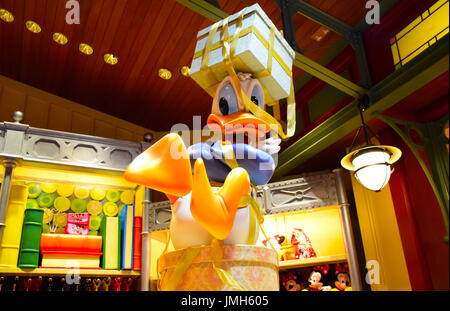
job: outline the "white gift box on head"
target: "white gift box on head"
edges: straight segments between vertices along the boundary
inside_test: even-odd
[[[252,73],[261,83],[265,89],[266,97],[266,103],[279,100],[288,97],[291,91],[293,61],[295,57],[295,53],[284,38],[257,3],[231,16],[227,20],[223,20],[199,32],[197,38],[197,43],[194,56],[190,70],[190,76],[213,97],[217,86],[228,74],[224,61],[224,41],[231,46],[231,60],[235,71]],[[228,33],[224,31],[224,23],[227,23]]]

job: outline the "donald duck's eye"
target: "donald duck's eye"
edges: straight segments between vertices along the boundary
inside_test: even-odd
[[[237,112],[238,112],[238,102],[237,97],[235,91],[233,87],[230,83],[226,83],[222,88],[219,93],[219,108],[222,115],[226,115],[233,114]]]
[[[264,104],[263,95],[259,87],[255,86],[252,91],[251,97],[251,101],[261,108],[264,108]]]
[[[229,109],[228,103],[226,99],[223,97],[221,97],[219,103],[219,108],[223,116],[224,115],[228,115]]]

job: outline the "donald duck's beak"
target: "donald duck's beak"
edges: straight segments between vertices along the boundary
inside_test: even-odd
[[[270,125],[266,122],[250,113],[244,112],[238,112],[233,114],[224,116],[213,113],[209,115],[207,122],[208,127],[212,130],[216,130],[219,129],[226,136],[236,134],[246,134],[249,136],[262,137],[270,131]]]
[[[224,134],[226,139],[235,134],[242,134],[257,139],[265,136],[270,130],[270,124],[256,115],[249,112],[242,98],[240,90],[254,103],[258,106],[264,108],[264,92],[262,86],[258,80],[251,77],[251,74],[239,73],[239,85],[229,76],[223,79],[216,91],[212,104],[212,110],[207,122],[208,127],[212,130],[219,130]]]

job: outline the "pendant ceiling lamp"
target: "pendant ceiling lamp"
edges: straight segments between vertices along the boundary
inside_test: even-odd
[[[369,142],[369,131],[379,140],[375,133],[365,124],[363,112],[368,108],[369,102],[368,97],[363,97],[359,102],[358,107],[359,107],[362,124],[354,138],[349,152],[341,161],[341,165],[346,169],[352,171],[356,179],[367,189],[378,192],[389,182],[392,170],[391,165],[401,158],[401,150],[395,147],[383,145],[374,145]],[[353,151],[354,145],[362,130],[364,134],[366,146]]]

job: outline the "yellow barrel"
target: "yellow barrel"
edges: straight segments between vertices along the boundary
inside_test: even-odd
[[[5,226],[0,244],[0,267],[17,267],[23,222],[24,214],[28,193],[28,188],[24,185],[13,185],[11,187],[9,198],[6,210]]]
[[[213,264],[213,253],[210,246],[203,246],[178,250],[162,255],[159,260],[159,272],[161,276],[161,291],[171,290],[184,291],[229,291],[234,289],[223,282],[215,270]],[[273,249],[249,245],[223,245],[222,268],[242,289],[252,291],[279,291],[278,259],[278,255]],[[174,289],[169,289],[172,276],[176,270],[180,270],[188,253],[196,250],[195,256],[183,272],[176,280],[176,285]]]

